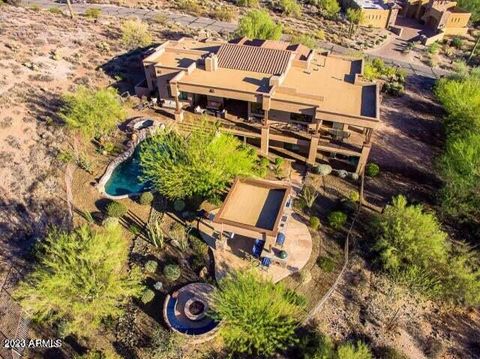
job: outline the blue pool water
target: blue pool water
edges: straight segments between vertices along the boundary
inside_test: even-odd
[[[206,324],[199,327],[197,321],[195,327],[190,327],[185,321],[181,321],[176,317],[175,312],[175,308],[177,300],[171,297],[167,305],[166,312],[167,318],[171,326],[178,331],[185,334],[190,335],[199,335],[204,334],[214,329],[219,323],[213,320],[206,317],[201,322]]]
[[[141,181],[140,177],[142,173],[140,165],[140,157],[139,159],[140,146],[137,146],[133,154],[127,159],[119,164],[113,171],[109,179],[105,185],[105,191],[108,195],[115,196],[134,194],[143,192],[149,189],[148,183]]]

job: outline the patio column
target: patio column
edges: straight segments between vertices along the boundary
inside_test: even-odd
[[[261,154],[264,156],[268,156],[269,142],[269,125],[263,125],[261,129]]]
[[[366,142],[362,148],[362,150],[361,155],[360,155],[357,167],[355,172],[360,175],[360,174],[363,170],[367,162],[370,150],[371,150],[371,144],[367,144]]]
[[[178,94],[175,95],[175,100],[176,108],[174,116],[176,121],[182,121],[183,119],[183,111],[181,107],[181,105]]]
[[[320,136],[317,132],[315,135],[313,135],[310,141],[309,153],[308,157],[307,162],[309,165],[314,165],[316,162],[317,152],[319,141]]]

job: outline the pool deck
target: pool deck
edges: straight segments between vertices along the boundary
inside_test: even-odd
[[[260,263],[258,259],[250,259],[248,254],[251,253],[254,239],[237,235],[232,238],[227,239],[226,244],[223,248],[217,248],[217,244],[215,224],[211,221],[206,219],[199,220],[198,228],[202,237],[212,249],[215,262],[215,276],[217,281],[229,273],[240,270],[245,270],[252,267],[257,268],[261,275],[271,280],[275,283],[302,269],[308,261],[312,252],[312,239],[307,226],[301,222],[297,215],[294,213],[289,217],[285,233],[286,240],[282,249],[288,253],[288,257],[286,261],[286,265],[281,265],[277,263],[272,263],[268,269],[264,270],[260,268]],[[219,210],[215,210],[210,213],[215,213]]]

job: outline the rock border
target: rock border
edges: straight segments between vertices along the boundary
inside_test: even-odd
[[[121,163],[125,161],[132,156],[138,144],[156,133],[158,129],[165,129],[165,124],[150,118],[139,118],[131,121],[127,124],[127,129],[131,134],[131,139],[127,144],[127,150],[125,151],[110,162],[95,187],[98,189],[102,196],[113,200],[122,199],[133,197],[140,195],[142,192],[120,195],[116,196],[106,193],[105,188],[106,183],[107,183],[116,167]],[[136,126],[142,122],[146,122],[147,121],[152,121],[152,125],[148,126],[137,131]]]

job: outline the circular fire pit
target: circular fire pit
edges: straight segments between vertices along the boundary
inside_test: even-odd
[[[206,313],[208,309],[208,304],[198,298],[194,297],[189,299],[185,302],[184,312],[186,317],[191,320],[193,321],[197,321],[203,319],[206,315]]]

